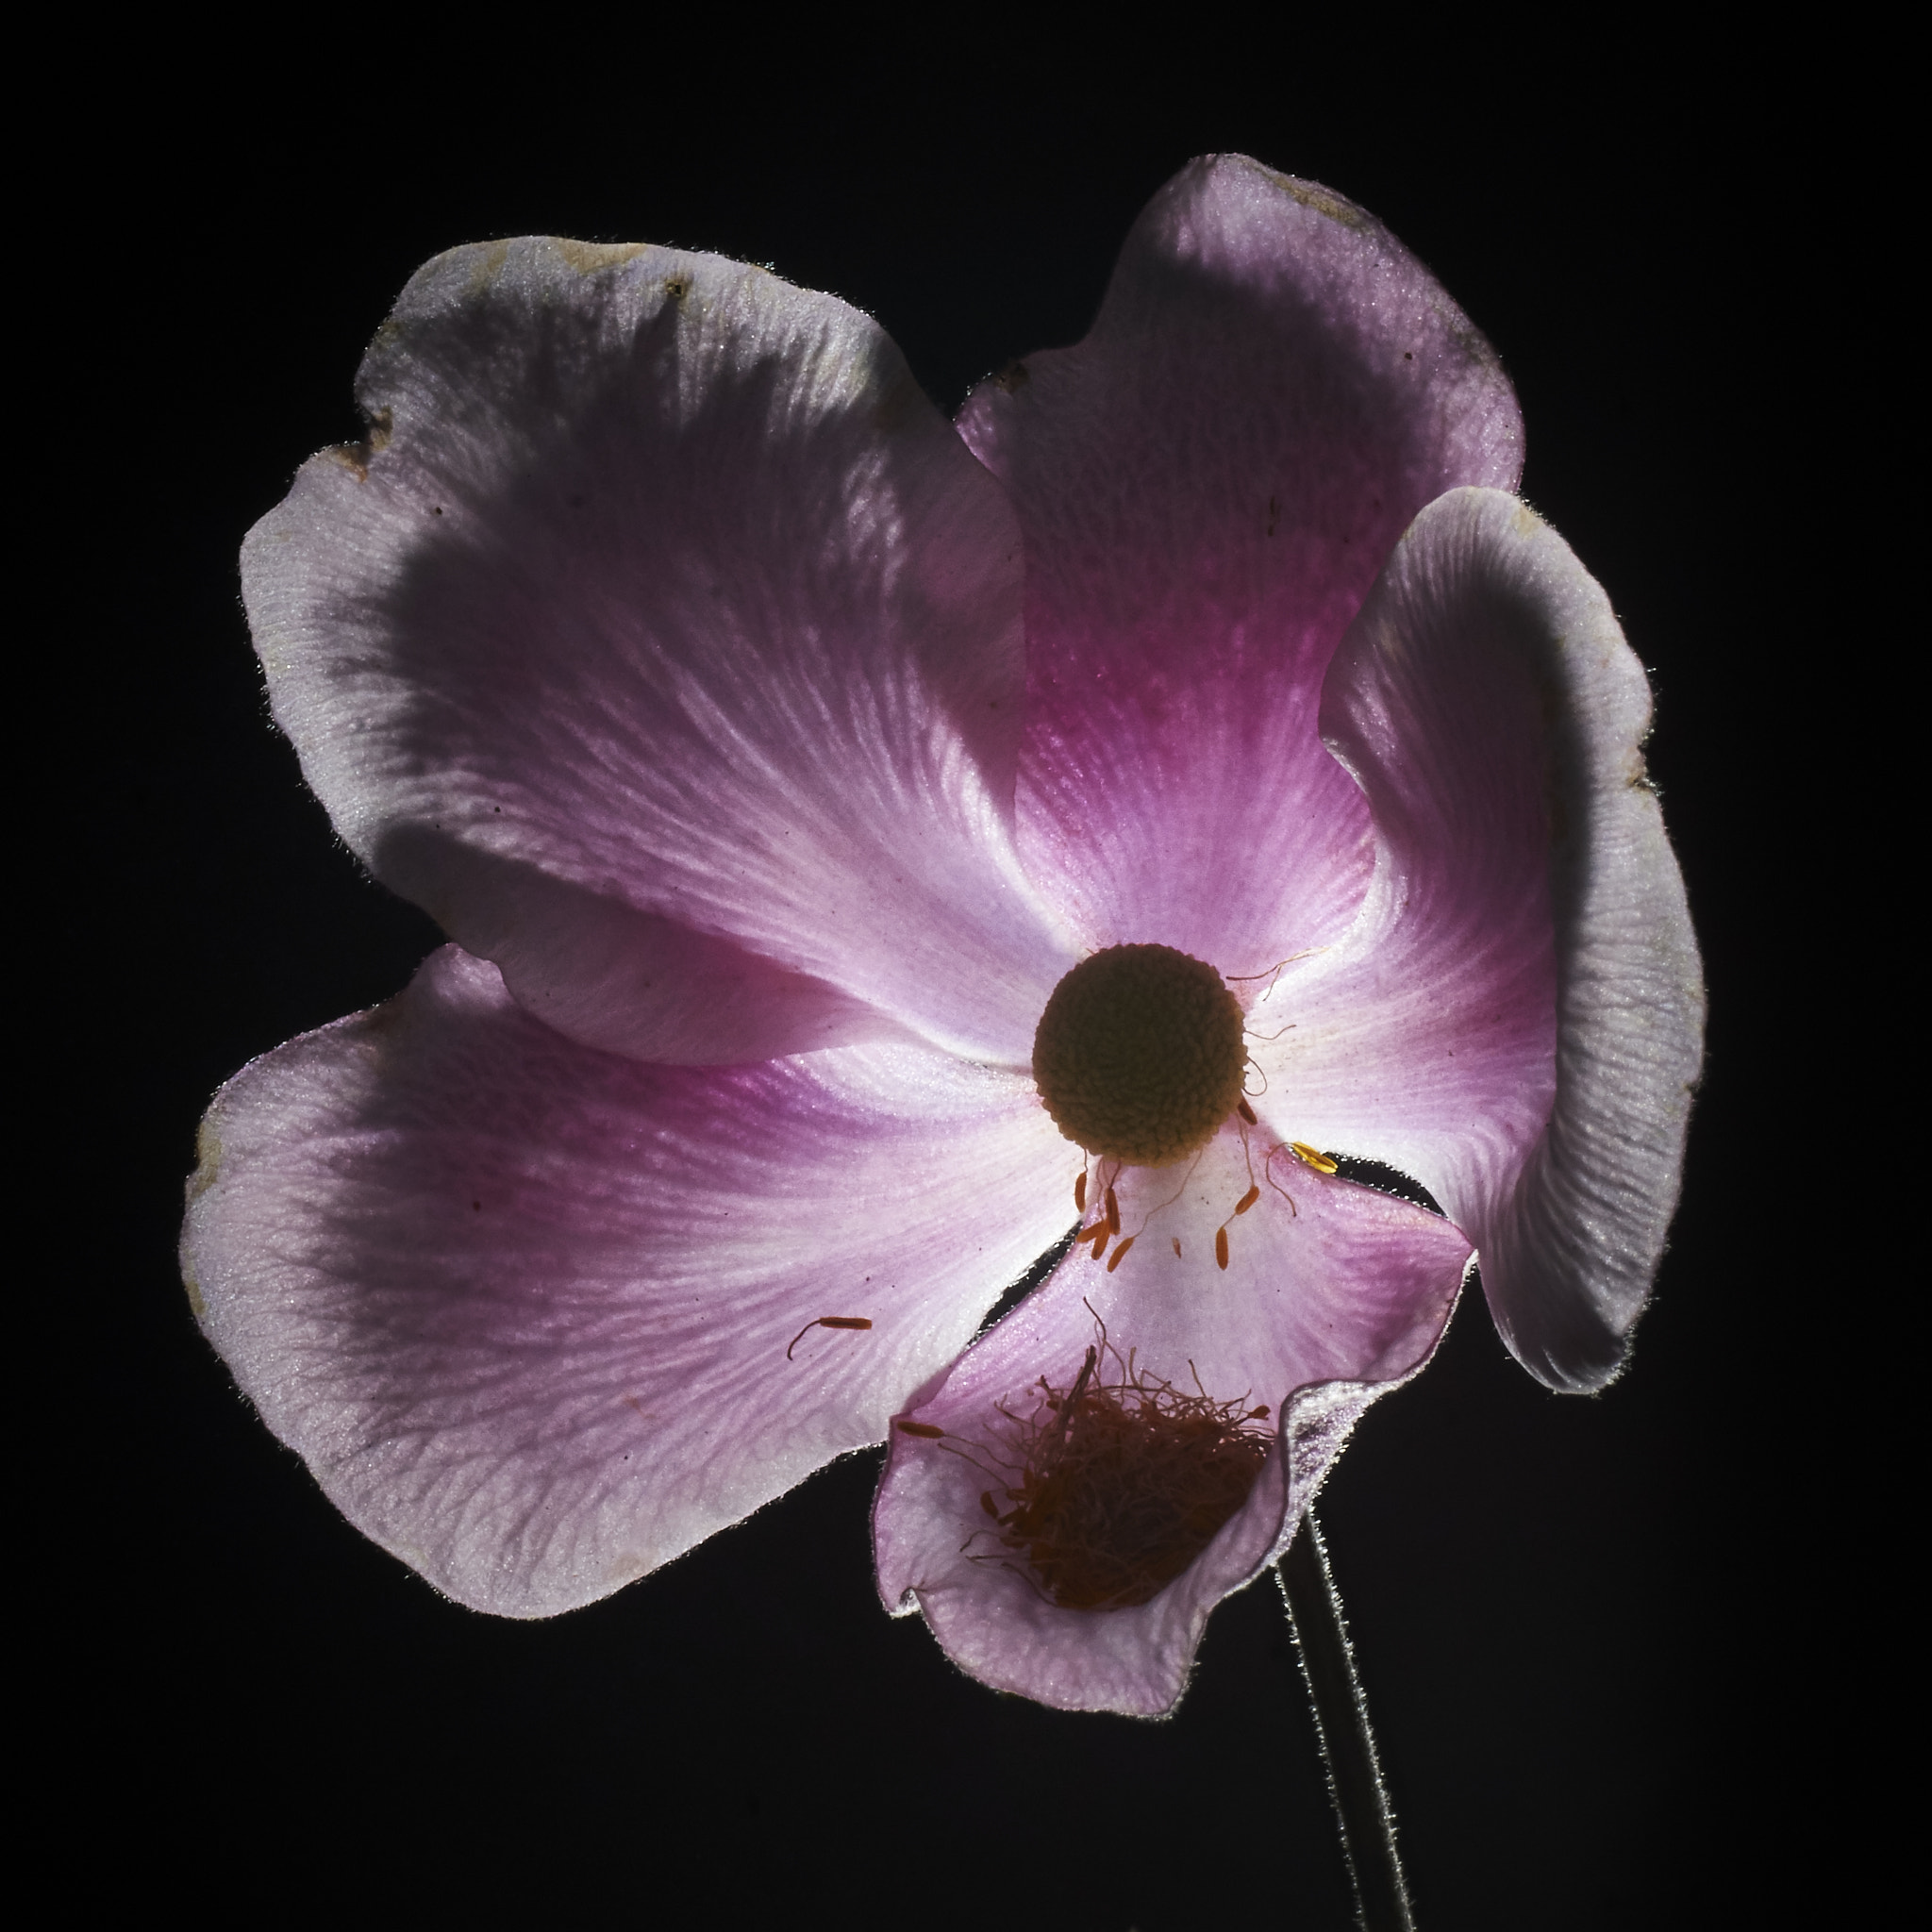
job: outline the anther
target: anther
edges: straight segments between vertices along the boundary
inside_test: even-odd
[[[1121,1224],[1121,1219],[1116,1191],[1112,1185],[1106,1188],[1105,1198],[1107,1220],[1109,1230],[1113,1235],[1118,1235]]]
[[[1138,1237],[1132,1235],[1118,1244],[1108,1263],[1108,1271],[1110,1274],[1121,1263]]]
[[[816,1318],[805,1325],[793,1339],[787,1351],[787,1359],[791,1360],[797,1344],[814,1327],[843,1330],[870,1330],[874,1324],[870,1318],[832,1316]]]
[[[1084,1215],[1086,1205],[1087,1180],[1087,1173],[1084,1168],[1076,1177],[1074,1186],[1074,1197],[1077,1213]]]
[[[929,1440],[941,1440],[947,1432],[940,1426],[900,1419],[895,1421],[895,1425],[898,1430],[912,1437]]]
[[[1217,1265],[1221,1270],[1225,1271],[1229,1265],[1229,1245],[1226,1227],[1224,1225],[1216,1230],[1215,1250]]]
[[[1296,1141],[1289,1143],[1291,1151],[1306,1164],[1316,1171],[1328,1175],[1339,1172],[1338,1164],[1322,1151],[1307,1143]]]
[[[1243,1097],[1238,1102],[1235,1109],[1243,1121],[1251,1125],[1258,1124],[1257,1116],[1247,1099]]]
[[[1237,1204],[1233,1211],[1237,1215],[1242,1215],[1251,1208],[1259,1198],[1260,1191],[1258,1185],[1252,1185]]]

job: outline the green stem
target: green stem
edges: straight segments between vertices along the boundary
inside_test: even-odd
[[[1335,1588],[1323,1539],[1311,1510],[1276,1568],[1311,1704],[1355,1898],[1357,1922],[1362,1932],[1414,1932],[1414,1923],[1396,1843],[1392,1811],[1379,1768],[1373,1733],[1339,1595]]]

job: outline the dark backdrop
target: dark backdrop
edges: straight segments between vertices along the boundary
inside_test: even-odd
[[[1263,35],[1147,48],[1131,85],[1075,63],[1043,73],[1017,20],[903,48],[848,19],[774,53],[722,31],[703,57],[526,20],[515,44],[461,57],[322,44],[248,77],[194,79],[195,50],[161,47],[111,106],[77,106],[74,152],[111,166],[112,206],[84,210],[59,269],[73,339],[90,346],[69,422],[88,527],[60,649],[81,677],[90,918],[106,976],[68,1064],[88,1193],[68,1209],[70,1327],[51,1377],[91,1454],[78,1574],[62,1549],[46,1590],[83,1659],[65,1677],[61,1804],[99,1831],[70,1881],[271,1920],[329,1914],[741,1924],[889,1918],[929,1932],[1008,1914],[1072,1929],[1345,1924],[1342,1880],[1279,1603],[1263,1584],[1220,1608],[1180,1715],[1164,1724],[1055,1714],[980,1690],[873,1597],[865,1520],[874,1460],[853,1457],[653,1578],[558,1623],[500,1624],[450,1605],[345,1525],[249,1412],[189,1319],[172,1252],[195,1123],[213,1087],[250,1056],[397,990],[438,934],[357,872],[269,724],[236,594],[236,546],[310,450],[358,435],[350,385],[360,349],[412,268],[451,243],[525,231],[677,242],[758,260],[874,311],[943,408],[1008,358],[1083,334],[1122,237],[1144,199],[1194,152],[1240,148],[1362,201],[1431,264],[1512,370],[1528,422],[1527,494],[1608,587],[1660,699],[1652,762],[1688,876],[1713,986],[1711,1055],[1675,1237],[1627,1374],[1599,1399],[1551,1396],[1508,1361],[1479,1302],[1462,1307],[1436,1365],[1369,1415],[1320,1503],[1381,1733],[1424,1929],[1691,1924],[1743,1903],[1799,1849],[1758,1822],[1778,1773],[1757,1726],[1774,1717],[1771,1523],[1803,1496],[1772,1446],[1773,1348],[1792,1278],[1745,1175],[1777,1113],[1753,910],[1773,892],[1770,651],[1794,620],[1772,559],[1774,468],[1759,423],[1781,304],[1762,242],[1767,150],[1749,115],[1617,69],[1592,92],[1475,55]]]

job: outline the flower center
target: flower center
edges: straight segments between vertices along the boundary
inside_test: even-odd
[[[1125,944],[1097,952],[1061,978],[1046,1004],[1036,1031],[1032,1068],[1041,1100],[1063,1135],[1093,1155],[1132,1165],[1157,1167],[1183,1160],[1204,1145],[1241,1101],[1245,1055],[1242,1010],[1217,971],[1205,962],[1162,944]]]

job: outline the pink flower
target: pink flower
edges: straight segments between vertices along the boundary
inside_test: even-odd
[[[455,1598],[511,1617],[558,1613],[644,1574],[848,1450],[891,1440],[874,1518],[879,1587],[978,1678],[1058,1706],[1155,1713],[1174,1702],[1211,1607],[1280,1552],[1357,1416],[1428,1358],[1474,1255],[1508,1346],[1552,1388],[1591,1390],[1615,1374],[1672,1213],[1702,1021],[1698,965],[1678,876],[1639,754],[1650,696],[1601,590],[1519,500],[1520,418],[1494,355],[1424,270],[1365,213],[1328,192],[1225,157],[1184,170],[1136,225],[1091,337],[991,378],[947,425],[875,325],[841,303],[718,258],[531,239],[452,251],[413,278],[361,368],[368,443],[315,458],[244,548],[244,591],[275,714],[348,845],[453,937],[398,997],[256,1060],[211,1105],[182,1247],[194,1308],[244,1391],[354,1523]],[[1079,1176],[1086,1233],[1040,1291],[974,1344],[986,1310],[1071,1225]],[[1319,1148],[1380,1159],[1421,1179],[1447,1219],[1341,1179]],[[1134,1016],[1196,999],[1202,1021],[1171,1091],[1148,1069],[1168,1048]]]

